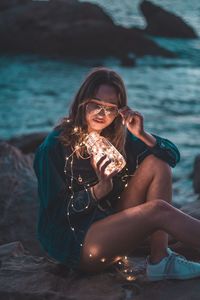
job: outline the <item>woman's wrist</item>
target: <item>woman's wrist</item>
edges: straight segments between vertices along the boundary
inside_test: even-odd
[[[108,194],[112,189],[113,188],[113,184],[111,180],[109,183],[104,182],[100,182],[98,183],[94,186],[92,186],[90,190],[93,197],[97,202],[99,200]]]
[[[137,137],[142,141],[148,146],[153,148],[155,146],[156,142],[156,138],[152,136],[152,135],[145,131],[139,136]]]
[[[94,191],[94,186],[91,186],[90,189],[90,191],[92,195],[93,199],[95,199],[96,202],[98,200]]]

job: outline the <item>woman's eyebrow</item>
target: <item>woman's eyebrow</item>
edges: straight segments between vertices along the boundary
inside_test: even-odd
[[[98,101],[104,102],[115,105],[117,107],[116,101],[114,100],[106,100],[95,97],[91,98]],[[109,101],[110,101],[110,102],[109,103]],[[113,103],[114,102],[116,103]]]

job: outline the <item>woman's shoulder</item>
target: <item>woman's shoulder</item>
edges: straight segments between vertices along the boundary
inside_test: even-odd
[[[42,143],[39,147],[41,150],[41,148],[47,150],[52,150],[56,148],[61,146],[61,141],[59,139],[60,134],[62,130],[57,128],[55,128],[51,130]]]

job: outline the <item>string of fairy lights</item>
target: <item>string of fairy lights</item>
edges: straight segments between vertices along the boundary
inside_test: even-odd
[[[107,209],[102,208],[100,204],[94,195],[93,190],[94,183],[92,184],[86,183],[88,184],[82,184],[82,190],[86,191],[87,197],[87,202],[85,206],[78,209],[75,205],[76,195],[75,197],[74,186],[75,186],[74,181],[83,183],[83,179],[79,173],[79,177],[75,179],[73,170],[74,162],[74,155],[76,155],[76,151],[82,147],[86,145],[82,142],[78,145],[77,145],[70,155],[65,157],[64,173],[70,180],[68,187],[69,194],[67,198],[67,218],[70,228],[73,233],[75,240],[79,245],[81,247],[83,247],[83,243],[79,241],[77,235],[75,226],[72,223],[70,212],[70,208],[76,213],[86,212],[89,209],[92,201],[94,205],[93,211],[90,222],[92,222],[95,217],[96,211],[98,209],[102,210],[102,211]],[[135,174],[131,175],[128,174],[128,169],[126,166],[125,170],[125,174],[120,178],[124,184],[124,188],[128,188],[128,178],[136,175]],[[123,274],[127,274],[126,279],[130,281],[133,280],[133,276],[128,274],[128,269],[126,266],[123,270]],[[139,157],[144,154],[147,150],[145,150],[137,156],[136,162],[136,166],[135,171],[139,168]],[[92,156],[90,155],[86,157],[81,156],[81,159],[88,159]],[[124,264],[121,259],[117,262],[120,265]],[[102,258],[100,262],[105,262],[107,258]],[[78,127],[74,127],[74,132],[78,131]],[[107,204],[111,207],[110,201],[107,201]],[[122,197],[120,195],[116,197],[119,199]],[[127,261],[126,255],[123,259]],[[89,256],[92,257],[92,255],[90,252]]]

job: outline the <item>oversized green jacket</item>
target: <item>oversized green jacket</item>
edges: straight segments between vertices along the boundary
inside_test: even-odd
[[[38,148],[35,155],[34,164],[34,168],[38,181],[38,191],[40,204],[39,208],[37,228],[37,236],[43,248],[51,256],[60,262],[70,267],[77,265],[77,259],[80,255],[80,243],[82,243],[86,232],[90,225],[97,220],[103,218],[113,212],[111,210],[101,211],[96,207],[92,208],[87,212],[80,213],[76,214],[74,211],[70,211],[72,217],[72,221],[75,231],[73,232],[67,216],[67,207],[70,197],[69,183],[71,174],[69,169],[64,174],[65,157],[71,153],[70,147],[64,147],[58,139],[60,132],[59,130],[53,130],[46,138],[42,144]],[[141,163],[147,155],[152,154],[165,161],[173,168],[180,159],[180,154],[177,148],[171,141],[153,134],[157,141],[156,145],[152,149],[129,132],[127,135],[125,149],[126,151],[128,172],[131,174],[135,171],[136,166],[136,162]],[[83,188],[88,184],[93,184],[97,182],[97,178],[89,160],[78,159],[76,158],[73,165],[73,176],[77,179],[80,174],[83,180],[80,185],[76,179],[74,189],[75,190],[74,199],[77,207],[81,207],[87,204],[88,199],[92,198],[91,194]],[[114,199],[121,193],[112,191],[108,196]],[[119,186],[118,181],[119,177],[116,176],[116,186]]]

